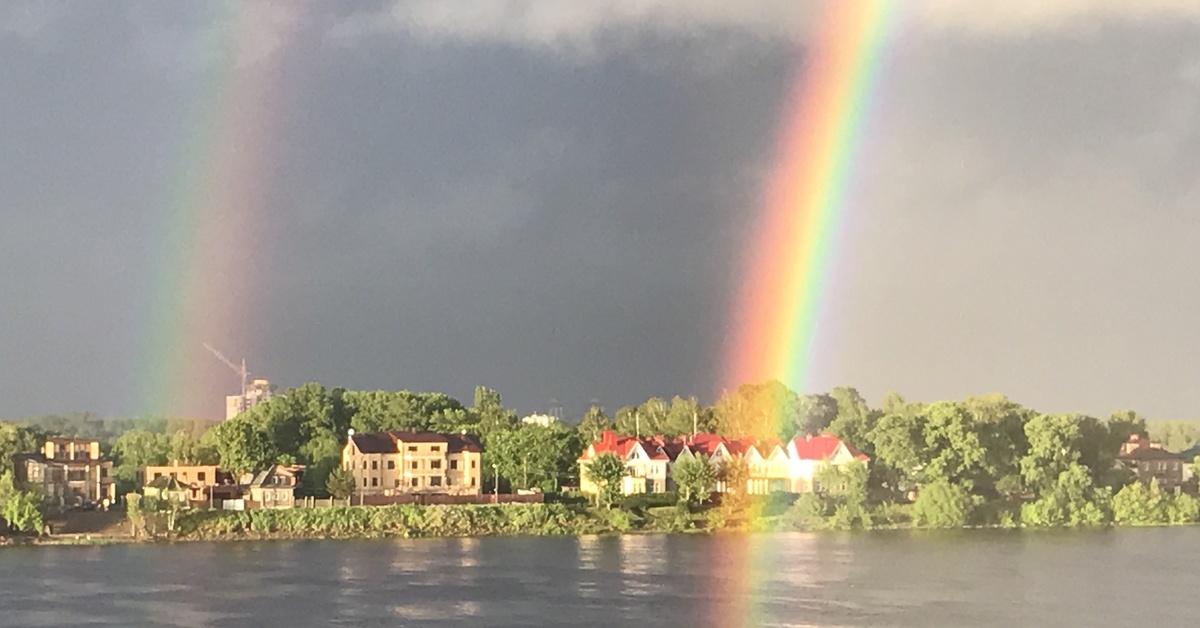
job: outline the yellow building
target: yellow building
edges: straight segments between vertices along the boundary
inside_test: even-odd
[[[352,473],[358,495],[380,495],[389,496],[404,493],[437,493],[467,495],[481,495],[482,447],[475,436],[466,434],[444,434],[429,432],[391,431],[371,434],[351,434],[343,450],[341,465]]]

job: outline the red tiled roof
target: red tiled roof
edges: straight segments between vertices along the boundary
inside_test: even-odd
[[[838,446],[844,444],[839,438],[827,432],[824,432],[816,436],[809,435],[793,438],[798,458],[802,460],[828,460],[836,453]],[[849,445],[845,445],[850,455],[859,460],[868,460],[867,456],[857,451]]]
[[[674,460],[686,446],[693,454],[712,456],[722,444],[728,453],[737,457],[745,456],[753,447],[764,459],[770,457],[776,447],[784,447],[785,443],[774,439],[758,440],[747,438],[728,438],[713,434],[683,435],[668,441],[659,436],[643,439],[632,436],[619,436],[611,431],[606,431],[598,442],[592,443],[591,450],[595,456],[609,452],[625,459],[639,442],[647,454],[654,460]],[[820,436],[794,438],[800,459],[824,460],[832,457],[843,442],[831,434],[823,432]],[[855,459],[864,460],[870,459],[847,444],[847,450]],[[582,458],[588,458],[586,450]]]

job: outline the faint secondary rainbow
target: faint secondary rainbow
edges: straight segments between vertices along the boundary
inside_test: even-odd
[[[237,393],[237,377],[204,352],[204,342],[226,346],[234,353],[250,340],[258,290],[250,285],[266,258],[271,151],[281,73],[280,52],[267,47],[280,42],[264,40],[263,17],[254,3],[215,2],[195,5],[206,25],[194,41],[181,45],[183,57],[173,70],[183,77],[188,87],[177,147],[172,148],[172,165],[150,263],[151,278],[135,386],[138,392],[132,405],[141,413],[217,418],[221,395]]]
[[[839,0],[828,3],[816,26],[812,43],[805,48],[804,65],[783,115],[777,161],[766,192],[734,316],[734,329],[726,353],[725,387],[776,380],[803,392],[811,377],[822,304],[838,243],[840,226],[847,210],[848,191],[871,107],[884,44],[898,3],[894,0]]]

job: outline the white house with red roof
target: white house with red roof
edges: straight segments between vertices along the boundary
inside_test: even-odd
[[[840,466],[855,461],[869,462],[868,457],[858,452],[835,436],[827,433],[797,437],[787,442],[727,438],[712,434],[687,435],[668,440],[660,436],[645,438],[618,435],[609,430],[603,433],[600,441],[591,444],[578,461],[581,473],[581,491],[588,493],[598,492],[598,487],[588,479],[585,469],[595,457],[606,453],[616,455],[624,461],[629,471],[622,487],[624,494],[663,492],[675,489],[670,470],[678,459],[699,456],[717,467],[734,458],[746,461],[749,474],[747,492],[751,494],[767,494],[773,492],[811,492],[819,488],[813,478],[826,465]],[[717,491],[725,491],[728,487],[718,484]]]
[[[791,484],[791,492],[804,493],[819,489],[815,481],[815,475],[827,465],[839,466],[858,460],[868,464],[869,458],[854,449],[837,437],[826,432],[816,436],[809,434],[791,439],[787,447],[787,454]]]

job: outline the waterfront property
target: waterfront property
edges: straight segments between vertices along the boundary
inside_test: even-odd
[[[389,496],[410,493],[440,493],[462,495],[477,495],[481,493],[482,447],[477,437],[469,434],[448,434],[412,431],[390,431],[370,434],[351,434],[342,452],[342,466],[351,472],[358,496]]]
[[[268,469],[255,474],[248,485],[250,500],[252,507],[266,508],[291,508],[295,506],[295,489],[299,484],[304,470],[304,466],[294,465],[274,465]]]
[[[57,438],[45,439],[41,452],[29,452],[19,453],[14,456],[15,478],[24,487],[37,493],[47,501],[60,507],[71,508],[105,507],[115,502],[116,494],[112,470],[113,462],[101,454],[99,441],[89,439]]]
[[[1167,451],[1159,444],[1134,434],[1122,445],[1116,462],[1135,473],[1140,481],[1147,484],[1155,480],[1162,489],[1170,491],[1182,491],[1192,478],[1189,464],[1182,455]]]
[[[685,435],[669,440],[660,435],[648,438],[620,436],[607,429],[597,443],[592,443],[578,460],[581,472],[581,491],[595,494],[599,488],[587,478],[586,467],[600,454],[613,454],[622,459],[629,471],[622,484],[623,494],[671,491],[676,489],[670,472],[678,460],[698,456],[718,468],[732,460],[745,460],[749,477],[744,491],[750,494],[766,494],[772,492],[811,492],[821,490],[815,478],[825,466],[840,466],[856,461],[868,463],[869,459],[832,434],[826,433],[793,438],[785,444],[779,441],[728,438],[713,434]],[[727,492],[730,488],[720,481],[715,489],[719,492]]]
[[[235,499],[240,497],[240,490],[231,474],[221,470],[215,465],[182,465],[176,462],[169,465],[147,466],[139,471],[139,484],[144,487],[153,485],[156,481],[165,478],[172,478],[187,489],[187,499],[194,503],[205,503],[218,502],[225,499]]]

